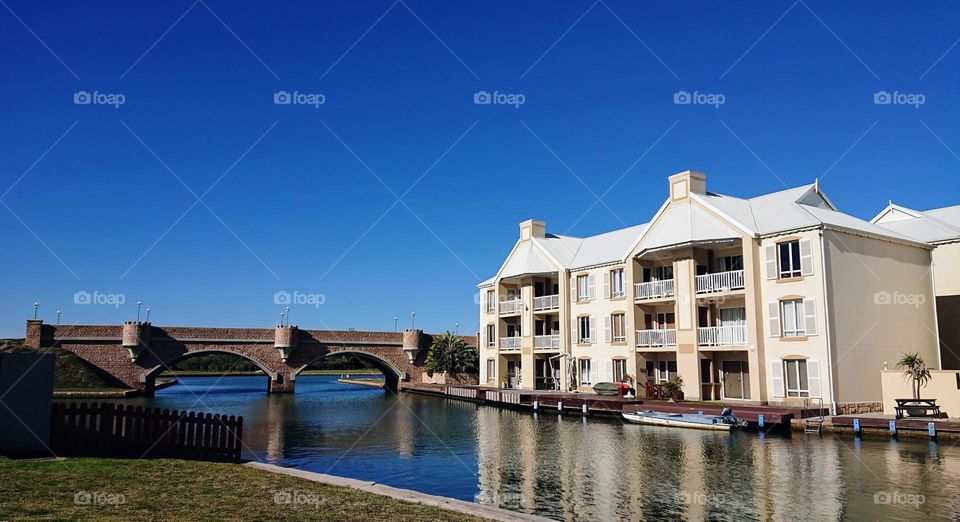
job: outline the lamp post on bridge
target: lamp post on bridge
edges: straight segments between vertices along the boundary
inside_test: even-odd
[[[34,310],[34,320],[36,320],[38,316],[38,310],[39,306],[40,306],[38,302],[36,302],[33,304]]]
[[[412,330],[415,329],[415,318],[416,312],[414,311],[415,312],[411,312],[411,328]]]

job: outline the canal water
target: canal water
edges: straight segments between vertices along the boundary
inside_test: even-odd
[[[189,377],[149,398],[128,399],[128,403],[244,416],[245,457],[294,468],[349,477],[566,520],[627,520],[677,518],[704,520],[955,519],[960,511],[960,449],[950,442],[855,440],[849,436],[765,435],[735,432],[731,434],[624,424],[611,417],[579,417],[506,410],[471,403],[341,384],[330,376],[300,376],[295,395],[267,395],[264,377]]]

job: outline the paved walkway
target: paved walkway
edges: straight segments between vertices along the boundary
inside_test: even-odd
[[[430,495],[410,490],[402,489],[366,481],[294,469],[258,462],[248,462],[243,465],[254,468],[333,486],[346,487],[399,500],[436,507],[446,510],[500,522],[515,522],[519,521],[530,522],[549,522],[548,518],[514,512],[498,508],[445,497]]]

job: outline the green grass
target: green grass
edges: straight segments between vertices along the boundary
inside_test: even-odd
[[[69,351],[56,349],[40,349],[41,353],[54,353],[56,357],[54,380],[54,390],[59,391],[121,391],[128,388],[121,387],[95,367]],[[9,339],[0,341],[0,353],[6,352],[13,353],[34,353],[38,351],[25,345],[22,339]]]
[[[154,520],[159,519],[216,520],[401,520],[405,522],[442,520],[453,521],[475,521],[479,519],[426,506],[396,500],[346,488],[324,485],[235,464],[169,460],[134,460],[73,458],[60,461],[34,462],[0,459],[0,520]],[[75,503],[75,495],[82,492],[101,493],[102,504],[89,505]],[[302,502],[276,503],[277,493],[289,493]]]

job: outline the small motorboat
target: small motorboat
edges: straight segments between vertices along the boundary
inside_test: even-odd
[[[732,414],[726,415],[705,415],[701,413],[665,413],[649,410],[633,413],[622,413],[623,418],[627,421],[635,423],[671,427],[677,427],[723,431],[728,431],[739,425],[739,421]]]

